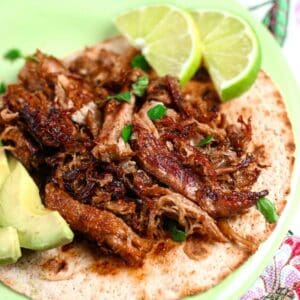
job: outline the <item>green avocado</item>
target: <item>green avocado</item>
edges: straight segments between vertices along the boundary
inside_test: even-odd
[[[7,227],[5,228],[0,228],[0,265],[15,263],[21,256],[21,252],[18,235],[16,230],[12,227]],[[4,151],[0,149],[0,189],[8,176],[10,172],[8,161]],[[1,148],[1,141],[0,146]]]
[[[52,211],[45,208],[41,201],[38,188],[26,170],[20,162],[12,163],[13,167],[10,174],[5,181],[0,192],[0,227],[12,226],[17,230],[21,247],[34,250],[44,250],[49,249],[69,243],[73,240],[74,235],[69,226],[57,211]]]
[[[1,149],[1,141],[0,143],[0,176],[0,188],[8,176],[10,172],[8,161],[5,154],[4,150]]]
[[[17,230],[12,227],[8,227],[4,228],[0,228],[0,265],[11,264],[15,263],[21,256],[21,252],[18,235]]]

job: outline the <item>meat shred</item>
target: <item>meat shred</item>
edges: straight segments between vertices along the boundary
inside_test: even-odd
[[[188,236],[196,234],[220,242],[231,241],[248,248],[253,247],[249,241],[240,237],[226,225],[229,218],[245,213],[261,197],[267,195],[268,191],[253,191],[252,187],[261,172],[254,154],[249,152],[248,145],[252,140],[251,119],[245,121],[241,115],[235,124],[229,124],[224,116],[219,112],[220,102],[215,89],[205,69],[199,69],[197,75],[182,89],[176,78],[170,76],[158,77],[152,69],[147,73],[138,68],[132,68],[130,62],[137,51],[132,48],[120,53],[105,49],[88,48],[66,65],[57,58],[46,55],[39,51],[35,54],[36,60],[28,60],[19,75],[19,82],[8,87],[0,109],[0,137],[9,152],[21,161],[38,182],[45,205],[51,209],[58,210],[74,230],[95,241],[101,249],[120,256],[130,265],[140,265],[155,240],[170,237],[168,230],[164,224],[167,219],[175,220]],[[148,76],[149,83],[144,96],[135,97],[131,92],[131,102],[121,102],[107,96],[130,90],[132,84],[141,76]],[[148,110],[161,103],[167,107],[167,115],[155,121],[149,119]],[[132,125],[133,134],[129,141],[124,141],[121,130],[128,125]],[[209,143],[200,145],[199,141],[211,136]]]

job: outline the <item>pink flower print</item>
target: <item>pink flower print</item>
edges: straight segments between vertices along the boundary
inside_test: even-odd
[[[291,290],[295,289],[295,288],[300,282],[300,271],[295,268],[296,267],[289,265],[287,265],[281,270],[280,275],[280,286],[283,287],[287,288]]]
[[[298,0],[297,4],[296,2],[295,10],[295,14],[297,23],[300,25],[300,0]]]
[[[258,279],[254,285],[240,300],[251,300],[274,299],[300,299],[300,239],[292,238],[287,238],[277,252],[270,265],[266,268],[264,272]]]

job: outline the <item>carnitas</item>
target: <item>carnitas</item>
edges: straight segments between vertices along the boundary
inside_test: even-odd
[[[220,224],[232,217],[245,213],[259,198],[268,194],[267,190],[251,191],[261,171],[254,154],[249,152],[248,145],[252,139],[251,120],[238,119],[238,125],[228,124],[224,115],[219,112],[220,101],[206,71],[201,68],[194,78],[182,89],[176,79],[170,76],[158,77],[152,69],[146,71],[131,66],[131,60],[137,53],[136,49],[124,48],[122,53],[106,49],[88,48],[76,57],[65,62],[37,51],[34,60],[27,60],[19,75],[18,83],[10,85],[1,100],[0,117],[0,137],[9,152],[22,162],[37,182],[46,207],[60,212],[73,229],[94,241],[107,253],[118,255],[131,265],[137,266],[142,264],[145,257],[157,240],[171,237],[169,222],[173,222],[187,236],[196,234],[213,241],[225,242],[231,239]]]

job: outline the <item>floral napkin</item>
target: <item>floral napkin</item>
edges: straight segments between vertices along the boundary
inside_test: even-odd
[[[289,236],[285,238],[269,265],[260,276],[252,287],[240,300],[277,300],[300,299],[300,238],[293,235],[290,232]],[[243,5],[247,6],[252,13],[263,22],[263,23],[270,31],[279,44],[283,47],[283,51],[287,57],[298,81],[300,84],[300,0],[275,0],[271,1],[261,0],[239,0]]]
[[[265,270],[257,280],[250,290],[240,299],[242,300],[252,300],[256,299],[263,300],[277,300],[300,299],[300,238],[290,236],[285,239],[273,258],[270,265]]]

